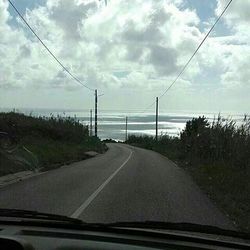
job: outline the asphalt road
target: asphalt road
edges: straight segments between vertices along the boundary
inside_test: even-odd
[[[165,157],[157,153],[143,149],[120,144],[109,144],[109,150],[104,154],[91,159],[76,163],[57,169],[49,171],[37,176],[4,187],[0,189],[0,208],[12,208],[34,210],[51,213],[61,214],[82,219],[89,222],[143,221],[147,220],[175,222],[188,222],[219,226],[225,228],[232,228],[232,225],[228,218],[221,213],[203,193],[186,173],[172,162]]]

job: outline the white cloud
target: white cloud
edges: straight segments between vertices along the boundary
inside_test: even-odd
[[[225,19],[229,22],[232,23],[233,21],[248,22],[250,21],[249,8],[250,10],[250,2],[247,0],[239,0],[237,1],[233,1],[227,11]],[[217,7],[216,11],[217,15],[219,15],[225,7],[228,4],[229,0],[217,0]]]
[[[118,68],[131,71],[145,70],[145,80],[152,74],[156,74],[159,78],[175,74],[184,61],[178,59],[197,44],[201,32],[193,26],[198,24],[199,20],[195,12],[186,9],[182,11],[177,8],[183,1],[156,1],[148,0],[126,1],[118,0],[106,7],[99,7],[96,1],[82,1],[62,0],[54,1],[48,0],[45,6],[39,6],[31,11],[27,9],[25,17],[30,24],[47,45],[74,74],[82,75],[81,79],[86,81],[90,85],[102,87],[109,87],[129,85],[115,76],[111,77],[112,71]],[[27,76],[23,85],[48,86],[43,82],[46,76],[48,83],[55,82],[50,86],[59,88],[65,85],[58,82],[58,75],[61,69],[57,66],[35,38],[31,35],[19,18],[20,26],[15,28],[8,25],[7,20],[9,16],[7,10],[7,1],[3,2],[1,10],[1,15],[6,28],[20,35],[18,48],[13,59],[19,72],[23,70],[22,74]],[[44,76],[40,83],[38,78],[42,75]],[[40,66],[34,69],[33,64]],[[150,81],[144,81],[145,84],[150,84]],[[138,79],[135,84],[141,84]],[[10,36],[6,31],[6,38]],[[69,77],[63,74],[63,78]],[[41,74],[37,72],[43,70]]]
[[[9,14],[7,10],[8,5],[7,1],[1,1],[0,4],[0,27],[4,26],[9,18],[10,18]]]
[[[226,24],[232,35],[225,38],[220,41],[218,41],[220,45],[220,50],[225,52],[224,53],[221,59],[224,65],[224,70],[221,75],[221,83],[230,89],[240,89],[244,92],[246,87],[250,85],[250,71],[248,65],[250,57],[249,58],[250,48],[250,36],[249,29],[250,17],[249,13],[250,5],[250,1],[238,0],[240,1],[233,1],[229,7],[223,18],[223,19]],[[217,0],[217,6],[216,13],[218,16],[229,1],[223,0]]]
[[[46,4],[26,11],[25,18],[39,35],[45,43],[70,71],[90,87],[111,90],[120,88],[148,90],[152,90],[158,94],[169,85],[195,50],[205,34],[199,27],[205,23],[197,16],[196,11],[186,8],[183,0],[118,0],[110,1],[107,7],[94,0],[47,0]],[[250,74],[248,67],[250,47],[249,43],[250,35],[248,26],[250,19],[248,12],[250,5],[249,1],[240,0],[233,2],[222,21],[226,24],[230,34],[220,37],[216,37],[216,33],[206,41],[201,49],[183,75],[175,89],[182,95],[197,86],[197,78],[202,82],[202,77],[206,75],[206,82],[210,83],[216,74],[218,81],[216,85],[222,88],[236,88],[250,84]],[[80,86],[66,74],[29,31],[18,17],[18,26],[8,21],[12,18],[7,10],[8,4],[5,0],[0,2],[0,75],[0,88],[45,88],[73,90],[79,90]],[[226,0],[217,0],[218,4],[214,14],[218,15],[227,2]],[[127,72],[124,77],[113,72]]]

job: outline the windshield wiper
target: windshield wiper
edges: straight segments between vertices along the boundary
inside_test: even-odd
[[[50,214],[48,213],[43,213],[35,211],[26,210],[12,209],[0,209],[0,217],[7,217],[24,218],[29,219],[46,220],[53,221],[68,222],[76,224],[83,224],[83,222],[81,220],[61,215]]]
[[[243,232],[231,230],[223,229],[215,226],[205,225],[190,223],[173,223],[169,222],[149,221],[145,221],[141,222],[118,222],[114,223],[104,224],[104,226],[109,227],[133,228],[150,229],[172,230],[187,232],[201,233],[208,234],[226,236],[231,237],[235,237],[250,240],[250,234]]]

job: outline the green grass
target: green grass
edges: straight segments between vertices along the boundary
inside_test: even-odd
[[[101,153],[105,151],[104,145],[97,139],[93,137],[80,143],[64,141],[64,142],[42,137],[33,137],[28,136],[28,137],[23,138],[21,143],[31,151],[37,156],[40,163],[43,167],[58,163],[66,163],[71,161],[75,161],[79,160],[86,159],[84,152],[91,151],[95,151]]]
[[[199,186],[200,186],[225,214],[227,214],[240,230],[250,232],[250,152],[250,121],[246,116],[241,126],[237,126],[232,120],[222,119],[220,116],[210,124],[205,117],[195,118],[187,122],[185,129],[182,131],[179,138],[173,138],[166,135],[160,136],[157,142],[153,137],[147,136],[129,136],[127,143],[137,146],[156,151],[166,156],[177,163],[188,171]]]
[[[182,158],[182,154],[180,150],[180,145],[179,138],[175,137],[171,137],[167,135],[160,135],[157,142],[153,136],[143,135],[140,136],[136,135],[129,135],[127,140],[126,143],[135,146],[155,151],[162,154],[166,156],[174,161],[178,161]]]
[[[37,168],[42,168],[45,170],[57,167],[63,164],[67,164],[71,162],[86,159],[85,151],[95,151],[101,153],[105,152],[107,146],[97,138],[89,136],[88,127],[83,125],[71,118],[53,117],[48,118],[44,117],[34,117],[12,112],[9,113],[0,113],[0,131],[6,132],[11,136],[14,146],[14,150],[4,149],[0,147],[0,175],[4,175],[10,173]]]

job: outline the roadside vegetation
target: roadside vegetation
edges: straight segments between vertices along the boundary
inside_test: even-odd
[[[105,139],[103,140],[102,141],[102,142],[107,143],[117,143],[117,141],[112,139]]]
[[[106,146],[98,138],[89,136],[88,127],[81,124],[73,118],[67,117],[54,116],[48,117],[34,117],[30,115],[25,115],[20,113],[11,112],[7,113],[0,113],[0,176],[25,170],[33,170],[37,168],[45,170],[58,167],[58,166],[76,161],[85,159],[88,157],[84,152],[91,151],[95,151],[101,153],[106,150]]]
[[[210,197],[235,223],[241,230],[250,232],[250,138],[250,121],[246,116],[241,126],[237,125],[233,120],[223,119],[220,116],[211,123],[204,117],[194,118],[186,123],[185,129],[181,132],[180,137],[173,138],[166,135],[161,135],[157,142],[153,137],[147,136],[129,136],[127,143],[156,151],[166,156],[176,162],[190,173],[196,182]]]

